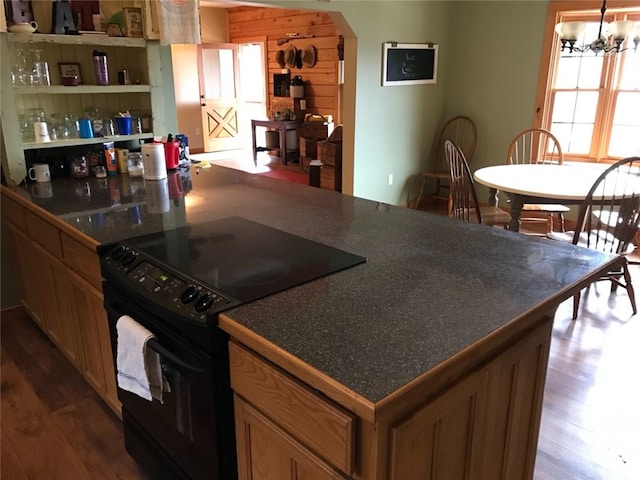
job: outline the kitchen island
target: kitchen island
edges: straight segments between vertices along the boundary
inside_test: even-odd
[[[133,182],[125,176],[89,180],[61,179],[52,182],[52,196],[36,197],[30,187],[3,187],[3,217],[12,227],[14,238],[34,243],[38,254],[43,249],[56,269],[66,268],[73,281],[87,280],[93,290],[95,326],[80,328],[80,334],[94,335],[96,344],[105,350],[95,278],[96,261],[84,255],[101,243],[230,216],[239,216],[366,257],[368,262],[225,312],[218,323],[230,335],[231,384],[235,394],[239,478],[359,478],[364,479],[445,478],[532,478],[554,308],[594,276],[612,267],[619,259],[570,245],[559,244],[495,228],[461,223],[456,220],[218,167],[194,168],[189,172],[171,174],[166,187],[156,182]],[[103,396],[116,409],[108,366],[102,363]],[[84,352],[78,364],[95,378],[99,365]],[[35,318],[50,335],[54,322]],[[38,233],[55,231],[62,246],[53,248],[55,237]],[[31,314],[39,309],[37,300],[25,304]]]

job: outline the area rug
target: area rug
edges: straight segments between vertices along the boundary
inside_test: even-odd
[[[308,185],[308,177],[306,174],[299,172],[295,172],[282,169],[276,169],[259,174],[261,175],[282,180],[293,182],[305,185]]]

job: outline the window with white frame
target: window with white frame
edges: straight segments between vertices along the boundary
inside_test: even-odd
[[[551,45],[548,75],[541,73],[546,84],[543,113],[541,119],[541,126],[550,130],[559,140],[566,160],[591,161],[612,161],[629,156],[640,155],[640,46],[635,52],[632,38],[628,37],[619,53],[596,54],[590,50],[584,53],[560,51],[560,40],[556,34]],[[555,16],[550,15],[550,22],[583,21],[588,22],[584,31],[577,39],[576,45],[582,45],[596,39],[598,35],[600,16],[600,11],[559,11]],[[606,12],[605,21],[626,20],[640,22],[640,7],[618,9]]]

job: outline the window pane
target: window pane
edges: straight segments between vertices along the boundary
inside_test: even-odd
[[[636,155],[640,155],[640,113],[640,92],[619,92],[615,108],[610,143],[608,151],[609,155],[617,157],[624,157]]]
[[[640,127],[626,126],[614,126],[612,130],[608,156],[624,158],[631,156],[640,156],[640,141],[637,140],[640,136]]]
[[[208,49],[203,49],[203,63],[204,71],[203,73],[205,94],[206,98],[235,98],[235,91],[233,50],[229,49]]]
[[[620,80],[620,88],[625,89],[640,89],[640,46],[638,52],[634,54],[633,50],[624,51],[623,65]]]
[[[640,126],[640,92],[619,92],[615,108],[613,121],[614,125],[623,125]],[[640,139],[637,140],[640,144]]]
[[[585,154],[589,154],[594,125],[592,124],[574,124],[571,133],[567,150],[563,150],[564,153]]]
[[[596,56],[588,53],[583,56],[564,56],[559,59],[555,87],[561,89],[586,88],[590,89],[599,88],[603,62],[603,56]]]
[[[553,123],[551,127],[551,131],[558,139],[561,145],[562,150],[564,154],[579,154],[586,155],[590,153],[590,147],[594,124],[557,124]]]
[[[557,92],[554,99],[552,123],[574,123],[578,122],[585,123],[592,123],[595,119],[598,97],[598,92]]]
[[[241,65],[240,72],[241,93],[245,102],[262,102],[265,97],[265,87],[263,79],[258,75],[242,75],[242,73],[263,70],[263,52],[261,44],[246,44],[240,46],[240,61]]]
[[[563,153],[567,153],[569,150],[569,145],[571,137],[572,124],[552,124],[550,130],[554,134],[558,140],[562,149]]]
[[[552,123],[572,123],[574,116],[577,92],[557,92],[554,98],[552,109],[553,112]]]

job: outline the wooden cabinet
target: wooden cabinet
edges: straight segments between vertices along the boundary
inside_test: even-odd
[[[120,414],[111,349],[107,315],[104,309],[100,281],[99,259],[96,252],[60,230],[50,219],[41,218],[37,212],[25,208],[3,194],[2,198],[3,218],[18,284],[18,290],[23,305],[27,312],[85,378],[94,389],[116,413]]]
[[[341,192],[342,186],[342,141],[332,141],[326,140],[317,143],[317,158],[322,162],[322,166],[320,183],[320,187]]]
[[[3,90],[2,101],[3,120],[2,129],[5,138],[6,158],[3,157],[3,168],[8,183],[18,184],[26,177],[25,151],[101,143],[105,141],[122,141],[134,139],[152,139],[154,134],[166,134],[168,129],[166,125],[159,46],[158,42],[137,38],[115,37],[92,35],[62,35],[2,33],[0,37],[0,50],[2,61],[2,84],[10,87]],[[152,125],[142,133],[91,138],[54,138],[48,143],[36,143],[32,137],[33,126],[28,119],[28,112],[36,108],[45,112],[47,122],[51,123],[51,114],[72,115],[78,118],[85,117],[87,108],[97,108],[102,118],[108,118],[120,112],[142,112],[153,116]],[[13,85],[11,74],[17,51],[25,52],[29,66],[31,62],[29,57],[32,50],[40,50],[42,60],[48,62],[51,80],[51,86]],[[95,85],[92,53],[96,49],[108,53],[110,85]],[[62,86],[58,64],[77,64],[83,82],[77,86]],[[134,84],[129,85],[118,85],[117,73],[120,69],[130,70]]]
[[[315,372],[288,355],[282,359],[282,364],[298,373],[305,382],[288,373],[272,362],[280,357],[265,344],[246,336],[222,315],[220,324],[235,339],[230,342],[231,385],[234,391],[239,478],[243,480],[352,478],[361,480],[494,479],[524,480],[533,478],[533,474],[552,324],[552,315],[535,319],[529,328],[508,340],[495,343],[488,340],[448,359],[445,363],[377,403],[370,403],[343,389],[334,390],[335,384],[320,375],[314,380]],[[334,398],[330,399],[317,390],[323,386]],[[263,355],[249,350],[248,343]]]

